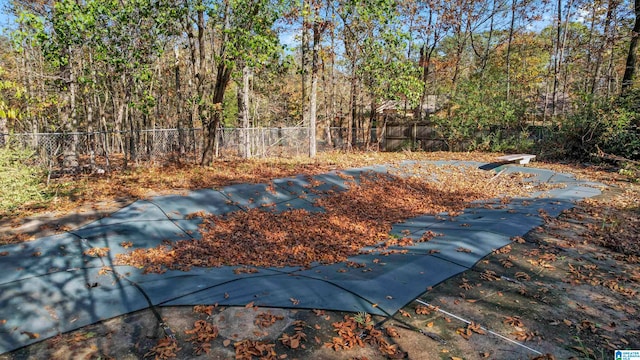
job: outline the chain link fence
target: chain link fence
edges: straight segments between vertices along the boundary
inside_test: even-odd
[[[24,148],[34,150],[38,163],[47,165],[62,161],[62,157],[71,151],[75,156],[84,157],[109,156],[113,154],[123,154],[134,143],[138,159],[152,159],[161,157],[180,150],[180,136],[186,152],[196,152],[201,146],[202,133],[200,129],[187,129],[178,131],[177,129],[156,129],[154,130],[143,130],[133,133],[124,131],[118,132],[80,132],[58,133],[34,133],[0,134],[0,144],[10,144]]]
[[[309,150],[309,133],[308,128],[300,127],[283,127],[279,128],[223,128],[219,133],[218,143],[220,147],[217,152],[221,157],[244,154],[246,143],[249,147],[249,155],[256,157],[283,157],[296,156],[308,154]]]
[[[53,167],[79,166],[79,164],[65,164],[66,159],[70,156],[77,158],[82,165],[94,164],[96,159],[114,157],[125,154],[130,157],[134,153],[137,160],[162,160],[180,155],[197,159],[201,156],[203,147],[203,129],[154,129],[131,132],[127,131],[113,132],[35,133],[0,134],[0,147],[8,143],[35,151],[35,160],[38,164]],[[282,127],[280,128],[221,128],[218,132],[218,148],[214,150],[221,157],[237,156],[245,153],[245,144],[249,144],[251,157],[267,157],[276,156],[287,157],[309,154],[309,130],[304,127]]]

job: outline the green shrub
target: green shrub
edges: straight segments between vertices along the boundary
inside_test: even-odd
[[[566,117],[557,119],[552,127],[540,145],[551,157],[560,158],[568,158],[584,160],[588,159],[600,149],[606,153],[634,160],[640,159],[640,110],[636,102],[640,100],[640,94],[632,94],[624,98],[620,98],[607,103],[598,103],[592,98],[586,97],[575,107],[576,111]]]
[[[601,149],[605,152],[624,157],[625,158],[633,160],[640,160],[640,128],[634,127],[631,127],[619,130],[608,135],[603,138]]]
[[[438,132],[447,143],[450,150],[513,151],[525,151],[532,146],[533,142],[529,140],[529,134],[523,131],[526,127],[524,116],[527,106],[525,102],[515,99],[506,100],[505,96],[506,92],[500,81],[488,79],[470,79],[460,83],[455,96],[450,100],[448,109],[432,117]]]
[[[37,203],[45,200],[42,183],[41,183],[42,171],[37,167],[28,164],[33,155],[33,152],[10,145],[4,147],[0,147],[0,191],[2,195],[0,197],[0,214],[10,212],[24,205]]]
[[[640,160],[640,89],[636,89],[631,91],[623,97],[614,102],[604,113],[602,117],[603,129],[600,140],[600,146],[603,151],[629,159],[636,160]]]

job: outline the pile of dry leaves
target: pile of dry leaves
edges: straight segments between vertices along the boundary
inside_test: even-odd
[[[621,190],[623,191],[610,199],[597,199],[599,200],[588,199],[576,212],[580,211],[584,209],[588,209],[589,214],[600,221],[600,225],[591,225],[589,231],[585,236],[595,242],[594,243],[617,252],[630,256],[640,257],[640,222],[640,191],[635,191],[630,188]]]
[[[392,224],[423,214],[447,214],[454,216],[478,200],[503,199],[531,192],[534,187],[523,174],[511,174],[494,177],[495,173],[485,171],[470,167],[423,165],[415,165],[410,171],[415,175],[408,177],[390,174],[364,173],[358,183],[348,178],[349,190],[342,192],[329,191],[315,202],[327,211],[318,213],[300,209],[276,212],[258,208],[219,216],[207,214],[194,214],[203,218],[200,230],[202,236],[200,240],[182,240],[164,244],[153,249],[138,249],[117,257],[118,263],[144,268],[146,272],[162,272],[168,269],[177,269],[187,271],[192,267],[216,267],[226,265],[238,265],[262,267],[307,266],[313,263],[333,263],[345,261],[350,256],[358,254],[365,246],[378,246],[381,252],[386,251],[386,245],[408,245],[411,241],[399,241],[389,236]],[[429,235],[421,240],[430,240]]]

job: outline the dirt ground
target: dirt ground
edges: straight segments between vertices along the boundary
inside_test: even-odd
[[[427,359],[612,359],[614,349],[640,349],[640,252],[638,248],[638,197],[640,185],[621,181],[615,182],[598,198],[581,203],[574,209],[536,229],[483,259],[472,269],[425,291],[420,297],[389,318],[319,310],[269,309],[251,306],[239,307],[165,307],[137,312],[85,327],[0,356],[0,360],[29,359],[135,359],[152,358],[205,359],[380,359],[398,358]]]

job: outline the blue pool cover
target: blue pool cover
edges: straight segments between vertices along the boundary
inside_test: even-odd
[[[234,267],[194,268],[187,272],[171,271],[161,274],[143,274],[139,268],[113,265],[115,255],[139,248],[152,248],[167,240],[177,240],[197,235],[199,220],[185,216],[198,211],[217,215],[268,205],[270,210],[305,209],[312,211],[324,211],[313,203],[324,189],[343,190],[349,187],[343,175],[351,175],[356,182],[364,172],[386,173],[391,167],[381,165],[313,176],[315,189],[306,176],[273,180],[271,188],[264,184],[239,184],[216,190],[209,189],[193,191],[183,196],[171,195],[137,201],[107,217],[74,230],[24,243],[0,247],[2,271],[0,275],[0,354],[100,321],[153,306],[197,305],[201,304],[242,305],[253,302],[256,306],[316,309],[392,314],[431,287],[468,269],[494,250],[509,244],[513,236],[521,236],[543,223],[539,210],[553,217],[574,206],[576,201],[600,194],[599,184],[576,180],[573,176],[530,167],[508,166],[492,170],[532,173],[531,181],[542,183],[561,183],[566,186],[512,201],[500,208],[471,208],[452,220],[430,215],[419,216],[394,225],[390,233],[419,239],[428,230],[444,235],[403,249],[406,253],[392,253],[382,258],[377,254],[366,254],[350,257],[350,261],[363,264],[364,268],[347,267],[345,263],[326,265],[318,264],[309,268],[261,268],[255,273],[234,273]],[[83,254],[89,249],[102,247],[110,249],[106,257],[94,257]],[[481,166],[488,164],[468,162],[428,162],[423,164]],[[392,169],[401,174],[404,166],[408,174],[415,162],[406,162]],[[133,242],[133,248],[124,249],[122,242]],[[105,272],[104,266],[111,266],[115,271]],[[461,246],[470,252],[457,251]]]

